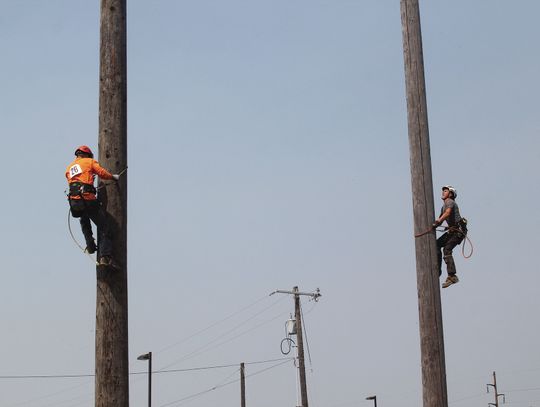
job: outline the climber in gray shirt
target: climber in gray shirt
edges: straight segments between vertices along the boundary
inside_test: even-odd
[[[462,242],[465,237],[467,232],[466,225],[466,221],[461,217],[458,206],[455,200],[457,196],[457,192],[455,188],[450,185],[446,185],[442,187],[442,194],[441,198],[444,202],[440,215],[435,221],[433,225],[434,228],[439,227],[445,220],[448,226],[447,231],[437,239],[439,276],[442,274],[442,259],[446,262],[448,277],[441,287],[446,288],[453,284],[459,282],[456,271],[455,263],[452,254],[453,249]]]

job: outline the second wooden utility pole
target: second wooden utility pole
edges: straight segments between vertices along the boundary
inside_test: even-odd
[[[98,268],[97,274],[96,322],[95,407],[129,407],[128,334],[127,259],[127,175],[123,174],[119,181],[99,190],[100,199],[107,216],[107,225],[111,233],[113,248],[112,256],[117,268]],[[127,73],[126,50],[126,0],[101,0],[100,50],[99,133],[99,161],[104,167],[117,174],[127,169]]]
[[[493,372],[493,384],[487,384],[487,390],[489,394],[489,388],[491,385],[494,389],[495,402],[493,403],[488,403],[488,405],[491,405],[495,407],[499,407],[499,397],[503,396],[503,404],[505,401],[505,395],[503,394],[498,393],[496,376],[496,372]]]
[[[308,407],[307,388],[304,354],[303,337],[302,326],[301,309],[299,291],[297,285],[293,289],[294,294],[295,308],[295,315],[297,332],[296,335],[297,339],[299,368],[300,383],[300,387],[301,399],[302,407]]]
[[[401,11],[407,102],[413,210],[415,236],[429,229],[435,219],[428,124],[420,18],[418,0],[400,0]],[[423,407],[448,407],[445,363],[443,329],[435,235],[434,232],[425,234],[415,239],[420,336],[423,392]]]
[[[245,366],[243,362],[242,362],[240,366],[240,374],[241,394],[241,407],[246,407],[245,387]]]
[[[302,321],[300,298],[301,295],[308,296],[317,301],[321,295],[319,289],[312,293],[299,292],[298,287],[294,286],[292,291],[281,290],[277,290],[269,295],[277,293],[288,294],[294,295],[295,307],[296,335],[297,339],[298,359],[299,379],[300,383],[301,403],[301,407],[308,407],[307,387],[306,378],[304,355]]]

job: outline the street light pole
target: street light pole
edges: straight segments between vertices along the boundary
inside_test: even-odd
[[[152,378],[152,352],[147,352],[149,353],[141,355],[136,359],[139,360],[148,360],[148,407],[151,407],[151,398]]]
[[[373,400],[374,402],[374,407],[377,407],[377,398],[375,394],[374,396],[366,397],[366,400]]]

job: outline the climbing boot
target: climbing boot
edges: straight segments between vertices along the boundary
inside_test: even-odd
[[[459,277],[458,279],[457,275],[449,275],[446,280],[442,285],[442,288],[446,288],[453,284],[455,284],[459,282]]]
[[[97,247],[94,241],[92,240],[91,242],[87,244],[85,251],[86,253],[91,254],[95,253],[97,251]]]
[[[101,257],[100,258],[98,264],[99,267],[108,268],[115,268],[115,266],[111,257],[112,256],[103,256]]]

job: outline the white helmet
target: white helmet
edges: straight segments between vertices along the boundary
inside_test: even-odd
[[[457,191],[453,186],[449,185],[446,185],[442,187],[442,190],[448,189],[449,191],[453,193],[454,198],[457,198]]]

